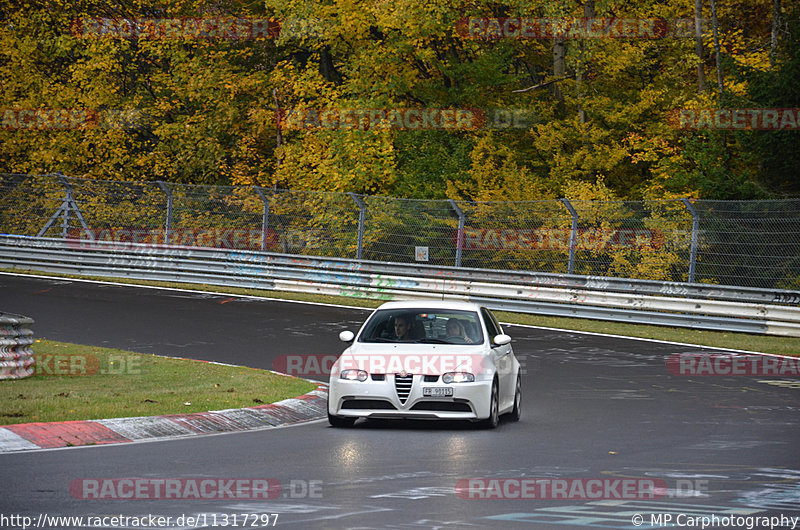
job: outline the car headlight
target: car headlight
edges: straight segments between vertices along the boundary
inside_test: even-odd
[[[475,377],[472,373],[462,372],[450,372],[443,374],[442,379],[443,383],[453,383],[474,382]]]
[[[351,381],[365,381],[368,377],[368,373],[363,370],[352,369],[343,370],[340,374],[340,378]]]

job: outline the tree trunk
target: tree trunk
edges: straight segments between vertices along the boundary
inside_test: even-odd
[[[694,16],[695,20],[695,49],[699,62],[697,67],[698,85],[698,92],[705,92],[706,86],[704,71],[704,65],[702,37],[702,0],[695,0]]]
[[[778,35],[781,22],[781,0],[773,0],[773,13],[771,31],[771,40],[769,60],[770,62],[770,71],[774,67],[776,52],[777,54],[778,39]]]
[[[277,97],[277,90],[273,88],[272,94],[274,99],[275,105],[276,133],[276,154],[282,146],[281,115],[281,110],[278,98]],[[280,167],[281,163],[280,156],[276,156],[276,174]],[[274,184],[274,189],[277,190],[277,178]]]
[[[558,79],[564,77],[566,72],[565,62],[566,46],[564,39],[558,38],[554,40],[553,51],[553,71],[554,77]],[[558,83],[553,83],[553,90],[554,94],[559,100],[563,100],[563,96]]]
[[[581,41],[579,44],[580,54],[578,67],[576,71],[576,85],[578,101],[578,115],[580,123],[583,124],[586,122],[586,117],[585,112],[582,107],[582,88],[583,74],[585,70],[585,62],[584,58],[585,46],[585,42]],[[583,17],[586,19],[591,19],[595,17],[595,4],[594,0],[586,0],[583,6]]]
[[[712,19],[713,37],[717,75],[718,86],[720,95],[722,95],[724,91],[720,50],[718,31],[718,23],[716,11],[716,0],[710,0]]]

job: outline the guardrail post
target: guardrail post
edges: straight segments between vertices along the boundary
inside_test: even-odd
[[[90,239],[94,242],[95,238],[93,231],[88,226],[74,198],[73,189],[66,176],[60,173],[54,174],[59,180],[64,189],[64,198],[61,205],[36,236],[41,238],[59,217],[63,217],[62,222],[62,238],[67,240],[69,233],[69,222],[70,212],[74,211],[81,225]]]
[[[158,181],[159,185],[164,192],[167,198],[167,208],[165,224],[164,242],[165,246],[170,244],[172,228],[173,200],[173,195],[171,190],[167,184],[162,181]]]
[[[268,235],[270,206],[269,200],[264,192],[263,188],[256,186],[254,189],[260,197],[263,203],[262,218],[262,232],[261,251],[263,252],[267,250],[268,244],[267,246]]]
[[[453,199],[448,199],[448,202],[459,218],[458,223],[456,251],[455,266],[457,267],[461,267],[464,242],[465,216],[463,212]]]
[[[562,198],[561,201],[572,216],[570,240],[569,247],[568,270],[568,274],[574,274],[575,255],[577,244],[577,236],[578,214],[567,198]]]
[[[363,244],[365,224],[366,206],[360,196],[352,192],[348,192],[348,194],[354,201],[359,209],[359,216],[358,235],[356,259],[361,260],[363,252]]]
[[[691,203],[688,198],[680,198],[681,201],[692,216],[692,227],[690,253],[689,270],[688,283],[695,283],[696,264],[699,227],[699,215]]]

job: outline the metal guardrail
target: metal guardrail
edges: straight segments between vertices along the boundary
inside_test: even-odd
[[[0,312],[0,380],[9,379],[19,379],[27,377],[34,373],[34,356],[31,346],[34,342],[33,331],[28,327],[35,322],[30,318],[10,313]]]
[[[0,174],[0,233],[20,235],[239,249],[283,254],[495,270],[538,270],[546,273],[646,279],[660,281],[721,284],[774,289],[800,289],[800,199],[729,201],[674,199],[635,201],[604,201],[569,199],[526,201],[478,201],[447,199],[408,199],[363,195],[353,193],[282,190],[248,186],[210,186],[148,181],[136,182],[74,178],[58,174]]]
[[[693,328],[791,336],[800,336],[800,291],[766,290],[740,287],[542,273],[472,269],[296,256],[248,251],[41,238],[0,234],[0,267],[82,275],[117,277],[334,295],[385,300],[425,298],[456,299],[478,301],[494,309],[540,314]]]

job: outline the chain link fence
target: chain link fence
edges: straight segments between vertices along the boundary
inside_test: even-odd
[[[288,191],[254,187],[184,185],[172,183],[85,180],[56,175],[0,174],[0,233],[20,235],[248,250],[330,257],[490,269],[518,270],[788,289],[800,289],[800,199],[756,201],[578,201],[478,202],[443,200],[417,200],[338,193]]]

